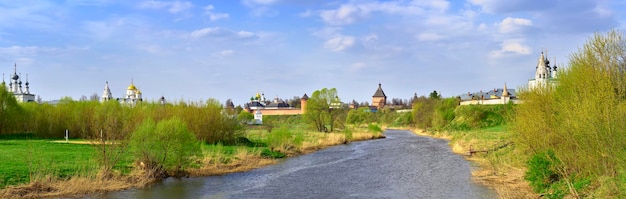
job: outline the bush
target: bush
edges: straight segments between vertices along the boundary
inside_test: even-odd
[[[272,129],[270,133],[266,136],[266,142],[271,151],[280,151],[285,152],[290,149],[300,147],[304,140],[304,136],[300,133],[292,133],[288,127],[282,126],[284,127],[276,128]]]
[[[474,105],[458,106],[454,111],[454,116],[447,116],[455,118],[447,124],[446,128],[452,130],[468,130],[491,127],[498,126],[506,124],[513,112],[514,111],[513,104],[508,104],[504,105]]]
[[[624,54],[626,54],[626,39],[622,32],[612,31],[605,34],[596,34],[588,40],[586,44],[576,52],[572,54],[569,65],[558,73],[559,78],[557,83],[546,86],[530,89],[518,93],[518,98],[525,100],[515,108],[515,119],[512,128],[516,133],[515,144],[527,152],[534,151],[552,151],[561,163],[556,171],[561,176],[569,181],[569,193],[576,194],[570,179],[585,179],[590,178],[593,183],[590,187],[603,187],[602,193],[593,197],[602,198],[620,197],[626,194],[623,183],[616,186],[604,187],[600,184],[598,179],[619,177],[624,170],[626,163],[626,114],[626,76]]]
[[[193,133],[189,131],[184,123],[179,119],[175,118],[163,120],[157,123],[151,119],[144,121],[131,136],[130,141],[130,147],[135,157],[144,164],[146,169],[154,172],[150,175],[157,178],[165,176],[159,176],[165,171],[171,171],[176,174],[181,171],[186,167],[190,166],[194,157],[200,155],[201,151],[200,144]]]
[[[379,126],[375,124],[369,124],[368,127],[368,131],[370,131],[373,135],[373,136],[377,137],[378,136],[382,133],[383,133],[383,131],[380,126]]]
[[[436,107],[435,110],[432,121],[433,123],[432,125],[434,128],[441,129],[445,127],[454,120],[456,116],[455,111],[455,110],[459,105],[459,99],[457,98],[447,98],[442,100],[441,100]]]
[[[559,162],[555,156],[553,151],[548,151],[546,152],[538,153],[534,155],[527,161],[527,165],[528,169],[525,175],[525,179],[529,181],[534,191],[538,193],[546,193],[552,185],[554,183],[560,181],[560,176],[554,170],[555,164]]]

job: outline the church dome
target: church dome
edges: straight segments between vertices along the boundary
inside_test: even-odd
[[[138,89],[136,93],[138,94],[142,94],[143,93],[139,90]]]
[[[134,84],[130,84],[132,85],[128,86],[127,90],[137,90],[137,89]]]

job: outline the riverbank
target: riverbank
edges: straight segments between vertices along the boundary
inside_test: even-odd
[[[487,186],[495,190],[500,198],[537,198],[540,196],[534,193],[528,182],[524,178],[524,174],[526,170],[523,164],[523,160],[517,158],[511,142],[511,133],[506,131],[504,126],[490,128],[470,131],[458,131],[454,132],[442,131],[426,131],[419,129],[411,129],[414,134],[431,137],[449,140],[449,145],[453,152],[462,155],[468,160],[477,164],[478,168],[471,173],[474,180]],[[474,150],[477,153],[469,153]]]
[[[117,172],[112,176],[104,178],[94,172],[82,172],[76,171],[75,175],[58,178],[54,172],[45,172],[32,176],[29,184],[8,186],[0,191],[0,198],[34,198],[68,196],[78,196],[97,193],[122,190],[130,188],[143,187],[154,182],[145,178],[143,171],[134,166],[128,173]],[[216,145],[204,145],[203,150],[203,156],[198,162],[200,166],[188,170],[189,176],[200,176],[221,175],[229,173],[247,171],[276,163],[276,159],[269,158],[262,156],[262,147],[239,147]],[[346,133],[326,133],[310,132],[304,134],[305,138],[300,146],[281,149],[289,157],[309,153],[332,146],[355,141],[384,138],[384,134],[358,130],[360,132]],[[76,145],[87,146],[83,144],[54,143],[59,146],[72,146]],[[267,136],[261,132],[253,133],[256,138]],[[349,135],[347,140],[345,135]]]

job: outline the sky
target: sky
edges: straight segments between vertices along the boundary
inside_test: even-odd
[[[215,0],[192,1],[142,0],[19,0],[0,0],[0,68],[7,82],[16,65],[24,81],[27,73],[31,92],[48,101],[68,96],[77,99],[95,94],[101,95],[108,80],[114,98],[121,98],[132,81],[142,92],[145,100],[156,100],[163,96],[169,100],[200,101],[212,98],[223,102],[228,99],[241,106],[259,91],[270,99],[276,97],[288,99],[325,88],[336,88],[341,101],[369,102],[380,83],[388,98],[408,99],[414,95],[426,95],[435,90],[447,97],[502,87],[515,88],[525,86],[534,75],[538,57],[544,51],[552,62],[563,68],[567,67],[569,57],[595,33],[613,29],[624,30],[626,2],[605,0],[396,0]]]

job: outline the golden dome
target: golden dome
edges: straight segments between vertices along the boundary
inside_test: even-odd
[[[261,98],[261,94],[259,93],[257,93],[256,96],[257,99],[260,99]]]
[[[143,93],[139,90],[138,89],[136,93],[138,94],[142,94]]]
[[[137,90],[137,89],[134,84],[130,83],[132,84],[126,89],[129,90]]]

